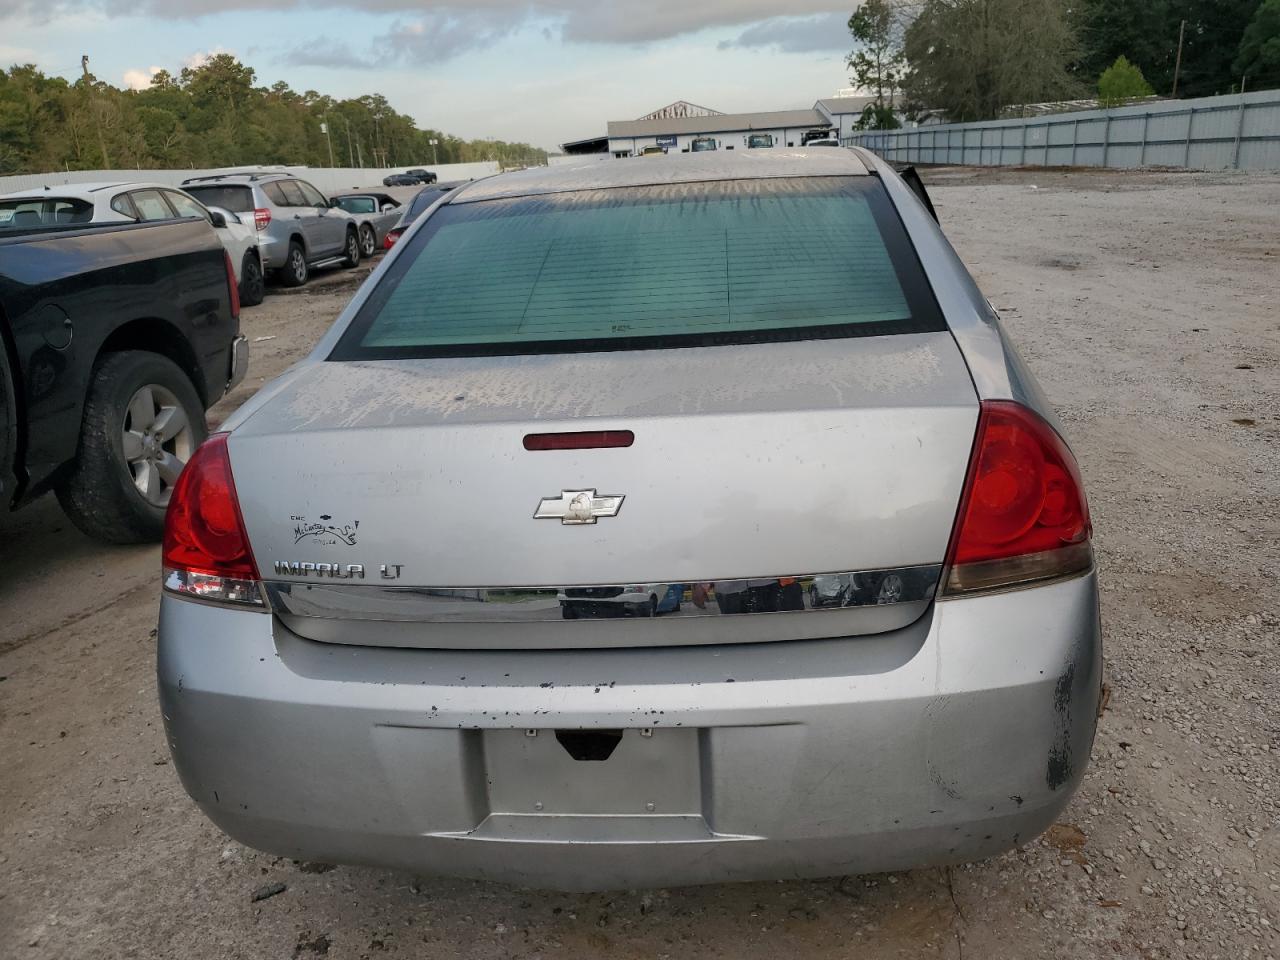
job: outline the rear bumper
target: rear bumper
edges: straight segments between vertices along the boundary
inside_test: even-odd
[[[223,610],[164,596],[161,607],[158,672],[166,729],[178,772],[188,792],[223,830],[251,846],[289,857],[360,863],[566,889],[606,889],[882,871],[986,857],[1031,839],[1054,821],[1085,772],[1094,733],[1102,660],[1093,574],[1053,586],[936,604],[917,624],[890,634],[856,639],[673,649],[578,651],[435,651],[346,647],[298,639],[267,614]],[[622,730],[614,753],[602,762],[574,760],[556,739],[555,730]]]
[[[258,234],[258,247],[264,270],[276,270],[283,269],[288,262],[289,244],[289,237],[287,232],[281,230],[276,236],[276,231],[269,230]]]

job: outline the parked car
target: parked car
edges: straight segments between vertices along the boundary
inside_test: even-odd
[[[834,575],[822,575],[814,577],[809,589],[810,607],[817,608],[831,605],[838,606],[843,606],[847,598],[852,595],[854,577],[850,574]]]
[[[244,224],[234,212],[205,205],[180,189],[157,183],[110,182],[56,185],[0,196],[0,230],[33,225],[65,225],[87,223],[149,222],[186,217],[200,217],[213,226],[234,267],[241,305],[252,306],[260,304],[265,296],[265,281],[257,234],[252,223]]]
[[[383,241],[383,249],[391,249],[404,233],[420,215],[445,194],[455,189],[467,181],[455,181],[434,184],[423,189],[404,205],[398,221],[387,233]]]
[[[557,598],[560,604],[563,619],[604,618],[623,616],[651,617],[668,612],[680,612],[682,589],[677,594],[675,585],[661,584],[640,584],[604,587],[566,588],[560,591]]]
[[[828,138],[817,138],[809,140],[805,145],[807,147],[840,147],[839,139],[827,137]]]
[[[183,182],[183,189],[206,205],[231,211],[247,222],[251,217],[258,234],[258,243],[264,268],[288,287],[305,285],[313,269],[337,265],[352,268],[360,263],[360,243],[356,219],[337,207],[317,189],[305,180],[283,173],[235,173],[196,177]]]
[[[244,377],[248,350],[239,330],[239,307],[231,261],[208,222],[172,219],[158,223],[65,224],[35,229],[25,224],[0,232],[0,505],[13,510],[52,488],[74,525],[90,536],[115,544],[159,540],[165,511],[181,470],[207,435],[204,411]],[[87,208],[68,204],[84,216]]]
[[[420,185],[423,181],[417,177],[406,174],[397,173],[389,175],[383,179],[383,185],[388,187],[397,186],[411,186]]]
[[[422,168],[414,168],[406,171],[407,175],[415,177],[423,184],[432,184],[437,182],[437,176],[435,173]]]
[[[159,699],[174,763],[189,794],[235,839],[284,857],[367,863],[545,887],[611,889],[887,871],[987,857],[1030,840],[1059,818],[1087,769],[1101,690],[1100,628],[1089,515],[1076,462],[1034,380],[925,206],[892,168],[865,150],[669,156],[667,163],[551,166],[474,182],[447,195],[394,249],[310,355],[240,409],[188,464],[168,516],[158,643]],[[607,591],[652,581],[695,585],[696,615],[566,620],[546,592]],[[842,607],[805,607],[802,584],[845,573],[868,587]]]
[[[358,223],[362,257],[370,257],[381,248],[388,233],[398,222],[402,213],[402,204],[389,195],[381,193],[350,193],[335,196],[331,198],[338,207],[352,216]]]
[[[888,570],[815,577],[809,589],[810,605],[815,608],[831,605],[846,606],[853,604],[867,605],[897,603],[904,594],[917,593],[922,587],[927,589],[927,585],[917,583],[918,572],[910,570]]]
[[[648,145],[641,149],[639,156],[665,156],[667,153],[667,148],[655,145]]]

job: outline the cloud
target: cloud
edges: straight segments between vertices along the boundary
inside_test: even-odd
[[[712,27],[726,27],[754,23],[777,16],[779,4],[774,0],[652,0],[641,7],[627,0],[570,0],[572,8],[567,11],[564,21],[563,36],[569,41],[608,43],[641,43],[661,40]],[[791,0],[787,10],[791,17],[845,10],[846,5],[825,0]]]
[[[33,62],[38,58],[35,50],[25,47],[10,46],[5,44],[0,44],[0,64],[19,63],[26,63]]]
[[[124,72],[123,79],[126,88],[133,90],[144,90],[151,85],[153,77],[163,69],[154,65],[145,70],[139,69],[129,69]]]
[[[370,58],[357,54],[348,44],[329,38],[319,37],[288,51],[280,58],[283,63],[292,66],[310,66],[335,68],[364,69],[376,65]]]
[[[374,49],[387,51],[391,57],[410,64],[425,64],[450,59],[470,50],[490,46],[512,32],[516,25],[506,20],[495,20],[484,13],[456,13],[440,12],[409,20],[397,20],[388,32],[375,40]]]
[[[771,47],[782,52],[795,53],[847,51],[853,43],[848,27],[848,15],[843,13],[805,17],[778,17],[755,24],[744,31],[735,39],[722,41],[717,46],[722,50],[738,47]]]
[[[630,0],[317,0],[308,4],[298,0],[52,0],[0,0],[0,20],[16,15],[39,14],[45,21],[75,11],[101,12],[113,17],[148,16],[174,20],[187,20],[235,11],[295,9],[311,12],[319,8],[362,13],[400,14],[407,18],[401,26],[422,23],[427,27],[416,41],[410,33],[403,40],[401,46],[429,53],[479,47],[532,22],[557,24],[562,38],[573,43],[637,44],[667,39],[703,29],[745,26],[778,17],[778,0],[648,0],[642,5]],[[786,20],[840,12],[847,19],[849,4],[824,0],[789,0]]]
[[[182,60],[182,66],[185,68],[195,69],[203,65],[214,56],[222,54],[229,54],[236,57],[236,52],[219,45],[207,51],[197,51],[190,54]]]
[[[287,65],[355,69],[404,65],[419,66],[448,61],[468,51],[492,45],[515,28],[508,26],[491,24],[485,17],[439,13],[408,19],[397,19],[386,32],[374,38],[372,45],[364,52],[347,42],[331,38],[321,37],[287,51],[280,59]]]

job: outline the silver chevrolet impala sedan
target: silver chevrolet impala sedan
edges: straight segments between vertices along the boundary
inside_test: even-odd
[[[279,855],[584,890],[885,871],[986,857],[1037,837],[1068,803],[1088,764],[1100,691],[1100,627],[1089,515],[1077,465],[1040,391],[922,201],[892,169],[867,152],[826,149],[675,155],[656,161],[594,161],[491,177],[446,194],[400,241],[311,355],[249,401],[192,457],[171,498],[164,548],[157,673],[167,735],[184,787],[216,825],[241,842]]]

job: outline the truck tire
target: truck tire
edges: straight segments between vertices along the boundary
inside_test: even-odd
[[[207,435],[203,406],[188,376],[168,358],[144,350],[104,354],[95,366],[86,400],[76,459],[71,474],[56,487],[59,501],[72,522],[88,536],[111,543],[124,544],[156,541],[161,539],[170,491],[184,465]]]
[[[304,285],[309,277],[309,270],[305,251],[298,241],[294,240],[290,242],[285,266],[279,270],[279,280],[285,287],[296,287]]]

